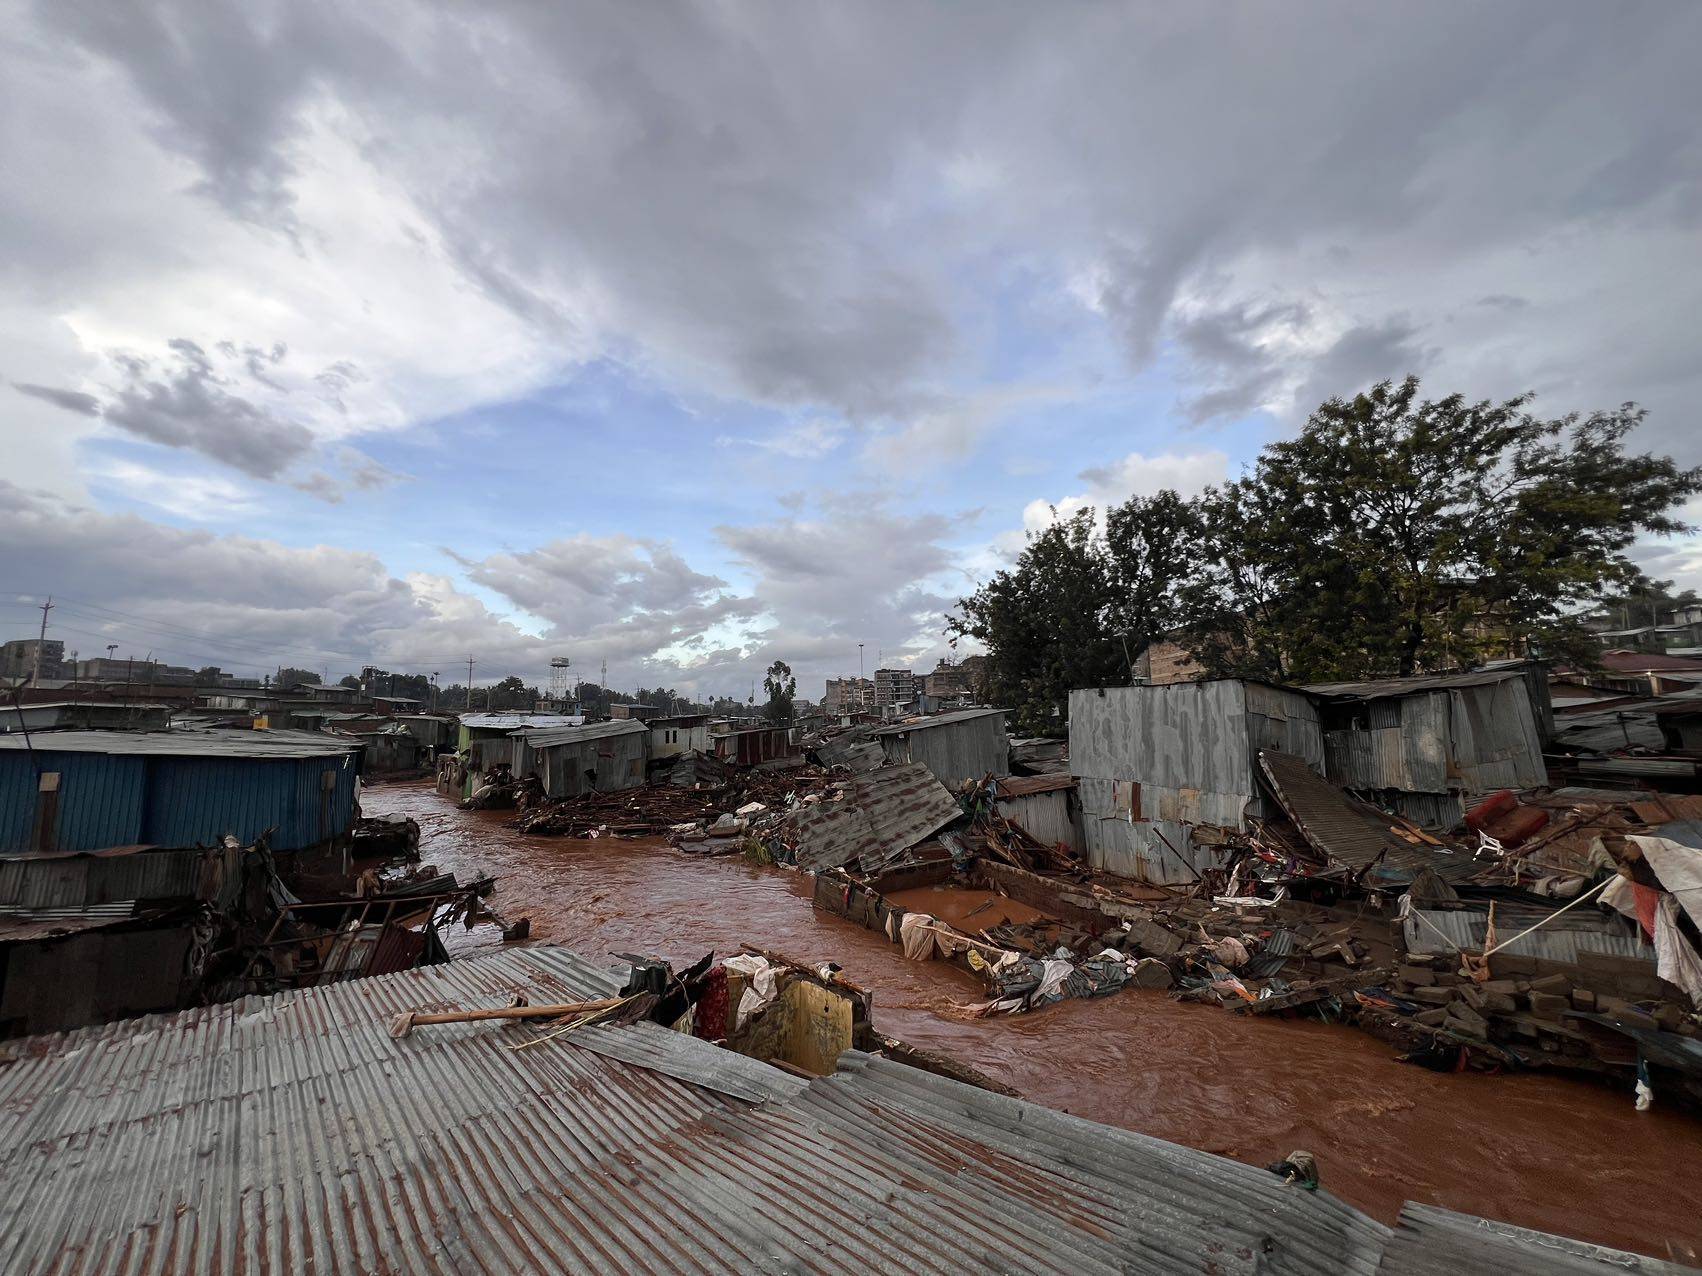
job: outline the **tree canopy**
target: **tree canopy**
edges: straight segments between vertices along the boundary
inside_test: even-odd
[[[1629,452],[1625,444],[1644,415],[1636,406],[1545,420],[1527,411],[1529,397],[1471,403],[1459,395],[1421,401],[1416,377],[1320,405],[1297,436],[1267,445],[1249,473],[1186,501],[1170,490],[1099,511],[1087,508],[1032,535],[1017,562],[961,601],[947,628],[987,645],[990,690],[1031,728],[1041,728],[1071,687],[1127,682],[1142,644],[1172,635],[1213,675],[1239,674],[1299,682],[1400,675],[1473,665],[1493,656],[1534,654],[1576,659],[1587,651],[1580,617],[1585,605],[1641,579],[1625,552],[1639,536],[1686,530],[1673,511],[1702,488],[1702,470],[1680,470],[1670,458]]]
[[[768,697],[765,712],[770,721],[778,724],[789,723],[793,716],[793,703],[796,692],[796,680],[789,666],[783,661],[776,659],[767,670],[763,685]]]

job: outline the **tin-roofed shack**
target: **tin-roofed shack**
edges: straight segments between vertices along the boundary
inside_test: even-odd
[[[21,733],[0,735],[0,855],[40,851],[81,851],[140,844],[176,847],[213,846],[229,835],[247,845],[269,831],[274,851],[345,848],[356,814],[355,791],[363,742],[318,734],[271,731],[58,731],[27,741]]]
[[[1079,782],[1084,850],[1092,867],[1157,884],[1189,884],[1216,861],[1209,842],[1196,838],[1196,826],[1240,831],[1249,817],[1268,819],[1281,814],[1258,783],[1257,753],[1265,748],[1299,756],[1321,772],[1325,761],[1322,733],[1314,703],[1303,693],[1258,682],[1226,679],[1202,682],[1073,690],[1070,695],[1069,767]]]
[[[513,733],[511,766],[516,777],[536,772],[549,798],[568,798],[592,791],[607,792],[639,787],[645,783],[651,730],[644,722],[632,718],[570,727],[530,728]]]
[[[653,760],[676,757],[688,752],[704,752],[709,749],[710,735],[708,714],[656,718],[649,720],[650,738],[650,756]]]
[[[1518,665],[1476,672],[1345,683],[1313,684],[1304,689],[1320,700],[1328,778],[1429,829],[1456,827],[1474,797],[1506,788],[1534,788],[1548,782],[1542,751],[1546,734],[1553,734],[1545,679],[1536,665]]]
[[[997,708],[980,708],[954,712],[879,728],[871,735],[881,743],[888,763],[919,762],[928,768],[941,783],[954,790],[967,781],[1010,774],[1010,747],[1004,724],[1005,710]]]

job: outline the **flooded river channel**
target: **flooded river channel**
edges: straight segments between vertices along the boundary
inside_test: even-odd
[[[1702,1253],[1702,1122],[1667,1110],[1635,1113],[1631,1095],[1551,1076],[1440,1075],[1394,1061],[1390,1047],[1364,1034],[1311,1022],[1245,1019],[1141,989],[1094,1001],[1069,1001],[1036,1014],[985,1021],[966,1017],[963,1008],[981,1001],[980,984],[941,962],[912,963],[874,933],[812,909],[807,879],[786,870],[691,857],[656,842],[528,838],[505,826],[512,813],[463,812],[425,783],[371,788],[361,798],[366,813],[403,812],[421,823],[423,858],[465,879],[486,872],[501,879],[494,902],[511,918],[531,916],[533,942],[556,942],[592,958],[621,952],[663,955],[679,962],[753,943],[802,960],[833,960],[874,995],[874,1021],[884,1032],[957,1056],[1044,1105],[1260,1165],[1302,1148],[1316,1154],[1325,1188],[1390,1223],[1408,1198],[1656,1255]],[[449,941],[459,954],[500,946],[493,927]]]

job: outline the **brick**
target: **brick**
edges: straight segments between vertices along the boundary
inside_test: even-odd
[[[1517,1012],[1518,1006],[1514,996],[1508,994],[1494,993],[1484,994],[1483,1005],[1479,1008],[1485,1013],[1511,1014]]]
[[[1573,1008],[1583,1011],[1594,1011],[1597,1007],[1596,993],[1588,989],[1575,988],[1571,991],[1570,998]]]
[[[1479,990],[1486,994],[1510,995],[1518,991],[1517,981],[1506,979],[1492,979],[1478,985]]]
[[[1398,973],[1399,982],[1409,987],[1432,986],[1436,984],[1436,973],[1428,968],[1422,969],[1407,967],[1403,967]]]
[[[1457,998],[1473,1009],[1480,1009],[1484,1005],[1485,995],[1475,984],[1467,983],[1458,986],[1453,990]]]
[[[1549,994],[1564,993],[1571,987],[1572,981],[1566,976],[1562,974],[1551,974],[1530,980],[1530,988],[1533,993],[1542,993]]]
[[[1416,1021],[1425,1025],[1434,1027],[1442,1025],[1447,1017],[1447,1011],[1445,1007],[1435,1006],[1416,1013],[1412,1018]]]

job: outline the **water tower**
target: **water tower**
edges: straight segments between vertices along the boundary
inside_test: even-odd
[[[551,673],[550,677],[549,696],[550,700],[558,705],[568,702],[572,697],[569,657],[559,656],[551,658],[550,665]]]

